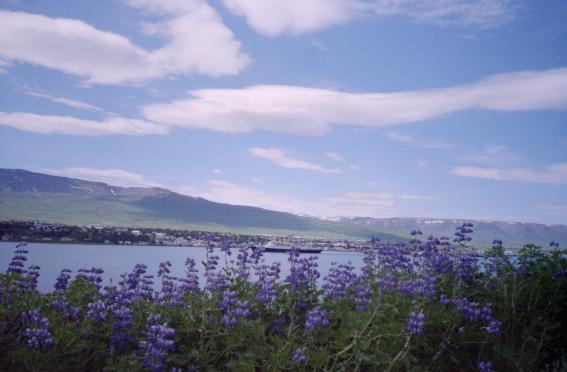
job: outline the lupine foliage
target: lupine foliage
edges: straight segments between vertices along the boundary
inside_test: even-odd
[[[358,273],[350,263],[335,264],[320,282],[316,257],[304,257],[294,248],[289,255],[290,273],[281,273],[279,264],[266,264],[261,249],[239,249],[233,262],[227,259],[224,268],[219,263],[219,255],[231,256],[230,242],[223,242],[218,251],[210,241],[201,278],[195,260],[187,259],[185,275],[179,278],[171,275],[169,262],[160,263],[156,283],[143,264],[137,265],[114,286],[101,287],[102,268],[81,268],[74,277],[68,268],[62,271],[51,293],[42,294],[36,289],[40,267],[27,265],[26,246],[18,245],[5,273],[0,275],[0,370],[118,370],[186,371],[205,370],[269,370],[506,371],[564,370],[567,339],[567,253],[553,243],[549,252],[528,244],[515,256],[506,255],[501,241],[495,241],[482,257],[467,247],[473,227],[467,223],[458,229],[452,242],[446,237],[423,239],[421,231],[413,231],[410,243],[383,243],[373,238],[363,253],[364,265]]]

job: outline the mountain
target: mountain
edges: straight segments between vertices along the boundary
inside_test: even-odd
[[[162,227],[219,231],[230,231],[254,234],[267,234],[363,238],[376,234],[376,230],[363,227],[331,222],[248,206],[239,206],[212,202],[205,199],[183,195],[161,188],[121,187],[108,185],[103,183],[49,175],[16,169],[0,169],[0,219],[29,220],[37,220],[70,224],[100,224],[142,227]],[[383,239],[400,240],[399,236],[378,232]]]
[[[452,219],[402,218],[369,218],[363,217],[345,218],[329,221],[259,208],[218,203],[204,199],[179,194],[162,188],[123,187],[113,186],[103,183],[49,175],[16,169],[0,169],[0,220],[37,220],[78,225],[85,224],[102,224],[122,226],[167,228],[238,232],[252,234],[272,234],[367,239],[373,235],[385,240],[400,240],[407,239],[411,230],[420,229],[426,236],[430,234],[438,236],[444,235],[452,237],[456,227],[466,221],[475,225],[472,243],[478,246],[487,246],[495,239],[502,239],[507,247],[519,247],[529,242],[538,244],[546,247],[551,240],[558,241],[564,248],[567,244],[567,226],[516,222],[462,220]]]
[[[538,244],[546,248],[551,241],[563,242],[562,247],[566,247],[567,239],[567,225],[551,225],[523,222],[456,219],[410,218],[384,218],[380,219],[360,217],[354,218],[339,218],[337,222],[354,226],[365,227],[403,236],[407,236],[407,232],[417,229],[421,230],[424,235],[445,236],[453,237],[456,228],[466,222],[470,222],[474,224],[473,243],[480,246],[489,246],[495,238],[502,240],[507,247],[520,247],[528,242]]]

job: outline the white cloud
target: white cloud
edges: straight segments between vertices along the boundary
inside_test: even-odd
[[[258,147],[254,148],[250,148],[249,153],[250,155],[268,160],[282,167],[288,168],[310,170],[325,173],[340,173],[340,170],[326,168],[318,164],[292,158],[285,154],[282,150],[275,148],[261,148]]]
[[[147,24],[144,28],[145,32],[165,39],[165,46],[154,50],[147,50],[133,44],[124,36],[95,28],[81,20],[49,17],[21,12],[0,11],[0,56],[10,61],[21,61],[60,71],[83,78],[85,84],[119,84],[145,81],[171,75],[196,73],[214,76],[235,74],[245,67],[251,60],[240,51],[240,44],[229,29],[224,25],[217,12],[204,1],[194,0],[179,2],[175,8],[173,1],[161,2],[149,1],[130,1],[129,4],[153,13],[162,19],[159,23]]]
[[[218,169],[214,169],[213,168],[212,173],[217,174],[222,174],[223,172],[222,170]]]
[[[330,26],[348,22],[366,7],[362,1],[354,0],[283,0],[223,0],[224,6],[236,15],[245,17],[248,24],[258,32],[270,36],[276,36],[284,33],[297,34],[321,30]]]
[[[251,180],[255,183],[262,183],[265,182],[261,179],[257,177],[252,177]]]
[[[519,72],[494,75],[474,83],[446,88],[390,93],[352,93],[298,86],[261,85],[238,89],[206,89],[190,91],[191,98],[178,100],[168,103],[147,105],[142,108],[143,115],[149,120],[168,124],[226,132],[249,132],[255,130],[267,130],[275,132],[302,135],[322,135],[330,131],[332,125],[351,125],[371,127],[383,127],[418,122],[461,111],[476,109],[503,111],[517,111],[567,109],[567,67],[553,70]]]
[[[31,89],[26,88],[21,91],[27,95],[42,98],[74,108],[79,109],[95,111],[100,112],[104,112],[104,110],[99,107],[76,100],[62,97],[59,97],[47,94]]]
[[[457,175],[467,177],[471,177],[488,179],[502,181],[511,181],[537,183],[554,184],[567,184],[567,163],[558,163],[540,169],[520,168],[489,168],[465,166],[456,167],[451,172]]]
[[[103,182],[113,186],[134,187],[160,187],[159,183],[139,174],[120,169],[105,169],[82,167],[69,167],[65,168],[47,168],[37,169],[41,172],[59,176],[83,179],[94,181]]]
[[[115,134],[136,135],[165,134],[169,132],[169,127],[163,125],[151,123],[143,120],[131,119],[113,116],[108,117],[101,121],[90,120],[67,116],[58,116],[40,115],[31,113],[15,112],[10,113],[4,112],[0,112],[0,124],[28,132],[44,134],[59,134],[89,136],[114,135]]]
[[[332,159],[336,161],[342,161],[343,159],[343,157],[339,154],[335,152],[325,152],[324,155],[328,158]]]
[[[282,34],[299,34],[317,31],[336,25],[347,23],[355,19],[374,15],[382,17],[391,16],[406,17],[417,22],[432,24],[440,26],[458,26],[486,28],[501,25],[513,19],[518,10],[517,1],[513,0],[311,0],[307,1],[301,0],[223,0],[225,7],[234,14],[245,17],[248,24],[258,32],[268,36],[274,36]]]

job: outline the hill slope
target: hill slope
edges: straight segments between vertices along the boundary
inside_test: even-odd
[[[0,169],[0,219],[37,220],[70,224],[101,224],[125,226],[174,228],[240,232],[244,233],[359,238],[366,239],[373,235],[389,240],[400,240],[408,237],[409,230],[420,229],[426,234],[453,236],[454,229],[464,220],[412,218],[386,218],[382,219],[359,217],[328,221],[254,207],[230,205],[184,195],[160,188],[120,187],[102,183],[12,169]],[[494,238],[503,240],[506,246],[515,247],[531,242],[545,246],[552,240],[558,241],[563,247],[567,245],[567,226],[511,222],[466,220],[475,224],[473,243],[479,246],[488,246]]]
[[[377,233],[384,239],[399,240],[399,236],[378,232],[363,226],[351,226],[344,224],[297,216],[292,214],[247,206],[239,206],[212,202],[202,198],[191,197],[160,188],[129,188],[113,186],[102,183],[36,173],[23,170],[0,169],[0,219],[39,220],[71,224],[101,224],[146,227],[163,227],[243,232],[256,234],[263,233],[327,236],[336,236],[365,238]]]

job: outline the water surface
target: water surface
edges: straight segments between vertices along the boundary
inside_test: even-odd
[[[104,269],[104,284],[116,283],[120,278],[120,274],[131,271],[136,264],[141,263],[148,265],[148,272],[155,275],[160,262],[168,260],[172,263],[171,273],[176,276],[182,276],[185,269],[184,264],[187,257],[191,257],[197,262],[200,274],[204,273],[201,262],[206,260],[206,249],[201,247],[143,246],[103,245],[63,244],[31,243],[26,247],[29,252],[26,265],[36,264],[41,267],[39,282],[39,289],[44,292],[52,291],[56,279],[62,269],[67,268],[72,270],[74,276],[80,268],[100,267]],[[350,261],[358,274],[363,263],[362,252],[347,252],[325,251],[317,255],[321,279],[327,274],[332,262],[345,263]],[[5,272],[12,257],[16,243],[0,242],[0,271]],[[284,253],[265,253],[264,257],[267,263],[278,261],[282,262],[282,271],[281,278],[285,278],[289,271],[288,255]],[[221,257],[220,265],[225,265],[223,253],[216,249],[217,254]],[[229,260],[236,260],[237,251],[233,250]]]

